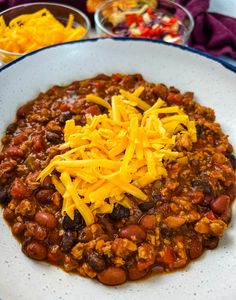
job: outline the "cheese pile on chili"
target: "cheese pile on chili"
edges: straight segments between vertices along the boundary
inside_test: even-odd
[[[34,13],[21,15],[11,20],[7,26],[2,16],[0,16],[0,48],[7,51],[15,53],[26,53],[49,45],[81,39],[86,33],[86,29],[81,26],[73,27],[74,15],[70,13],[67,24],[65,26],[52,15],[48,9],[44,8]]]
[[[184,133],[189,135],[194,143],[196,139],[196,132],[195,125],[179,106],[166,107],[166,103],[159,98],[152,107],[140,98],[144,88],[140,87],[132,93],[120,89],[120,95],[113,96],[110,104],[99,97],[91,94],[86,97],[87,101],[94,102],[107,108],[109,113],[87,118],[87,124],[83,126],[76,126],[74,120],[67,120],[64,130],[64,137],[65,143],[60,146],[63,154],[55,156],[48,165],[40,174],[38,178],[43,181],[46,176],[56,170],[52,176],[53,183],[63,198],[62,214],[67,213],[73,220],[75,208],[79,210],[87,225],[92,224],[96,213],[111,213],[117,203],[130,208],[130,201],[126,195],[130,194],[142,201],[147,201],[147,196],[141,189],[147,185],[167,175],[166,166],[171,160],[184,160],[183,153],[174,151],[177,135]],[[59,171],[60,176],[56,175]]]

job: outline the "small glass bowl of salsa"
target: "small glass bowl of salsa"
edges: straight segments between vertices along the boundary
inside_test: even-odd
[[[194,21],[190,12],[181,5],[170,0],[148,1],[130,1],[112,0],[104,3],[98,8],[94,16],[95,20],[96,31],[99,36],[108,37],[119,37],[142,38],[157,39],[172,43],[181,44],[186,44],[193,29],[194,25]],[[129,2],[134,4],[130,5]]]

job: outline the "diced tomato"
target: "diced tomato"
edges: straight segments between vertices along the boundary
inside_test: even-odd
[[[155,11],[150,7],[148,7],[147,12],[149,15],[151,17],[155,15]]]
[[[62,112],[69,111],[70,111],[70,110],[72,106],[71,104],[67,103],[62,103],[59,108]]]
[[[85,110],[86,115],[87,114],[91,114],[92,116],[96,115],[100,115],[101,113],[100,109],[98,105],[93,105],[89,107]]]
[[[164,26],[172,26],[177,20],[177,18],[173,17],[172,16],[168,22],[162,22]]]
[[[137,15],[135,14],[128,14],[127,16],[126,14],[125,22],[128,27],[130,27],[133,23],[137,24]]]
[[[27,197],[28,195],[29,194],[26,186],[22,179],[16,178],[15,179],[12,184],[10,191],[12,198],[17,199],[23,199]]]
[[[213,212],[212,211],[208,211],[205,215],[208,219],[212,220],[216,220],[217,219]]]
[[[116,74],[112,74],[112,79],[118,82],[121,81],[122,77],[119,73],[114,73]]]
[[[139,24],[143,22],[143,16],[142,15],[138,15],[137,18],[138,25]]]
[[[163,259],[164,263],[168,264],[171,268],[172,267],[175,261],[175,257],[173,249],[168,246],[165,245],[163,249],[164,250],[164,254]]]

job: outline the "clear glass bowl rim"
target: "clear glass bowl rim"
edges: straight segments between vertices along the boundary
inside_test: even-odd
[[[103,32],[104,32],[109,35],[115,37],[120,36],[113,33],[102,25],[99,18],[100,12],[108,5],[113,2],[116,2],[120,0],[109,0],[100,5],[96,11],[94,15],[95,25]],[[175,2],[170,0],[160,0],[162,1],[177,7],[183,11],[185,12],[185,13],[188,17],[190,21],[189,28],[184,34],[184,38],[187,39],[191,33],[194,27],[194,20],[192,14],[184,7],[178,3]]]
[[[21,8],[25,7],[41,5],[47,5],[57,7],[67,8],[73,11],[78,14],[79,14],[84,18],[86,25],[86,33],[83,35],[85,36],[87,35],[91,28],[91,25],[89,20],[87,16],[81,11],[80,10],[68,5],[58,3],[46,2],[36,2],[34,3],[30,3],[22,4],[9,8],[5,10],[0,13],[0,16],[2,16],[10,11],[12,11],[17,8]],[[20,57],[28,53],[18,53],[10,52],[0,48],[0,52],[4,54],[13,56]]]

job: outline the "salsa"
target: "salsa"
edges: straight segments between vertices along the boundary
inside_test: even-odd
[[[149,275],[172,271],[183,267],[196,258],[202,255],[205,250],[216,248],[231,219],[231,205],[236,194],[235,175],[236,160],[226,134],[223,133],[219,124],[215,122],[215,115],[213,110],[196,103],[192,92],[181,93],[177,88],[146,82],[140,74],[127,75],[119,74],[107,75],[101,74],[91,79],[76,81],[66,86],[55,86],[18,109],[14,123],[9,125],[2,140],[2,149],[0,153],[0,202],[3,208],[3,216],[10,226],[13,233],[21,243],[24,254],[33,259],[47,262],[61,267],[67,272],[75,272],[85,277],[96,278],[102,283],[108,285],[118,285],[130,280],[138,280]],[[185,161],[172,160],[165,165],[168,175],[143,187],[142,191],[148,196],[147,201],[143,201],[126,192],[130,206],[115,204],[111,213],[96,213],[93,224],[87,225],[79,210],[75,209],[73,219],[62,213],[63,197],[54,186],[52,178],[59,173],[54,170],[41,181],[37,177],[47,167],[52,159],[66,152],[59,147],[64,143],[64,130],[67,120],[73,120],[76,125],[85,126],[89,117],[108,113],[106,106],[86,101],[87,94],[95,94],[111,105],[112,96],[119,94],[120,88],[132,93],[141,86],[144,87],[141,97],[143,101],[151,106],[155,104],[159,98],[165,102],[167,107],[179,106],[190,119],[195,122],[197,137],[196,141],[192,141],[187,134],[179,133],[173,151],[184,153]],[[165,118],[164,113],[159,118]]]

